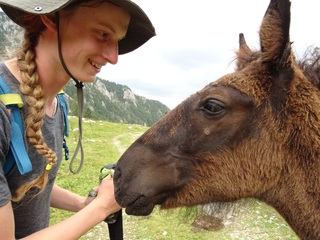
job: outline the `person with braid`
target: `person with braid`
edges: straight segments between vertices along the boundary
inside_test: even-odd
[[[53,1],[35,0],[0,0],[1,9],[16,23],[24,29],[24,37],[23,42],[15,57],[0,63],[0,75],[5,81],[13,93],[18,93],[23,100],[24,104],[21,111],[24,120],[25,134],[24,142],[32,165],[32,171],[22,175],[16,165],[5,175],[2,168],[5,163],[9,148],[11,138],[10,117],[5,105],[0,102],[0,240],[27,239],[55,240],[70,239],[77,239],[108,216],[121,209],[114,197],[113,182],[111,178],[105,178],[95,190],[99,190],[97,197],[83,197],[62,188],[55,184],[56,175],[62,159],[62,151],[65,123],[61,105],[56,96],[71,79],[81,83],[93,82],[103,66],[117,63],[118,55],[131,52],[142,45],[155,35],[155,30],[147,15],[138,5],[129,0],[57,0]],[[55,225],[49,225],[50,206],[75,212],[74,215]]]

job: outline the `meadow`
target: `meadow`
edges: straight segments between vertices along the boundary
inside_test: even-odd
[[[124,230],[125,240],[163,240],[167,239],[174,240],[186,239],[203,240],[219,240],[252,239],[263,240],[267,239],[278,240],[297,240],[298,238],[278,213],[274,209],[263,203],[253,199],[246,199],[230,204],[208,207],[214,211],[212,220],[220,220],[215,225],[205,221],[204,213],[197,208],[190,209],[182,208],[170,210],[161,210],[157,207],[150,216],[143,217],[131,216],[123,214]],[[114,123],[103,121],[84,120],[83,125],[83,146],[85,154],[85,161],[82,170],[77,174],[72,174],[69,170],[69,161],[63,161],[59,171],[56,183],[61,186],[82,195],[87,195],[90,189],[98,184],[98,177],[101,167],[107,164],[116,162],[129,145],[136,139],[145,132],[148,128],[144,126],[130,124]],[[79,239],[83,240],[96,240],[109,239],[107,224],[102,222],[90,231],[84,236]],[[70,136],[66,139],[72,156],[78,137],[78,124],[76,118],[70,118]],[[73,214],[65,211],[55,209],[51,209],[51,224],[57,223]],[[77,167],[79,156],[74,164]]]

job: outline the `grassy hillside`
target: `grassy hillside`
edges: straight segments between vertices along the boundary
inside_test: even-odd
[[[221,206],[215,209],[216,217],[222,218],[224,223],[224,227],[218,224],[215,225],[210,223],[201,221],[201,216],[200,212],[179,209],[167,211],[161,211],[157,208],[149,217],[139,217],[124,215],[124,231],[126,240],[134,240],[138,239],[151,240],[169,239],[173,240],[188,239],[207,240],[264,239],[293,240],[298,239],[296,236],[275,210],[264,204],[252,199],[248,199],[233,204],[229,204],[228,208]],[[76,175],[70,174],[67,161],[63,161],[59,174],[57,182],[60,186],[64,187],[83,195],[86,195],[90,189],[98,184],[98,176],[100,168],[106,164],[116,162],[124,150],[138,137],[148,129],[142,126],[137,125],[113,123],[102,121],[85,121],[83,126],[84,128],[83,144],[85,152],[85,162],[82,171]],[[80,239],[83,240],[89,240],[108,239],[108,231],[106,223],[101,223]],[[70,119],[71,129],[71,135],[67,141],[72,153],[77,139],[77,119]],[[52,224],[58,222],[72,214],[64,211],[52,209]],[[214,231],[211,229],[220,229]]]

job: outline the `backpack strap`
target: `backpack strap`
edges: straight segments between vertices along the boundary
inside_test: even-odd
[[[0,99],[6,106],[9,114],[11,123],[12,134],[9,151],[7,155],[5,163],[3,169],[6,176],[16,163],[20,173],[23,174],[30,172],[32,169],[32,165],[26,150],[23,134],[24,132],[24,125],[21,114],[20,109],[24,105],[20,95],[18,94],[11,93],[11,91],[4,80],[0,76]],[[65,126],[64,134],[67,138],[69,135],[69,130],[68,113],[67,104],[63,90],[57,96],[63,111]],[[65,159],[68,160],[69,158],[69,150],[64,137],[63,142],[63,146],[65,153]]]
[[[58,99],[62,108],[64,117],[65,127],[64,135],[67,137],[69,136],[69,127],[68,116],[68,112],[67,103],[64,95],[64,91],[62,89],[57,96]],[[68,160],[69,158],[69,149],[66,142],[66,140],[64,137],[63,142],[63,146],[65,154],[65,160]]]
[[[65,98],[64,96],[64,92],[63,90],[59,92],[57,96],[62,107],[64,116],[65,124],[65,136],[69,137],[69,131],[68,114],[67,103]]]
[[[22,118],[20,110],[23,106],[23,102],[20,95],[11,93],[11,91],[4,80],[0,76],[0,99],[6,106],[8,110],[10,116],[12,136],[11,137],[9,152],[8,154],[3,168],[5,175],[9,173],[9,172],[16,163],[18,168],[18,169],[21,174],[29,173],[32,169],[32,165],[28,155],[26,151],[24,140],[24,127]]]

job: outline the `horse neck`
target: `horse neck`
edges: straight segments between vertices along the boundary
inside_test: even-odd
[[[277,186],[263,194],[259,199],[271,205],[281,214],[291,227],[302,240],[307,240],[311,239],[316,240],[320,240],[320,191],[318,183],[320,178],[318,169],[317,167],[313,173],[304,174],[295,172],[291,173],[291,177],[287,177],[285,176]]]

